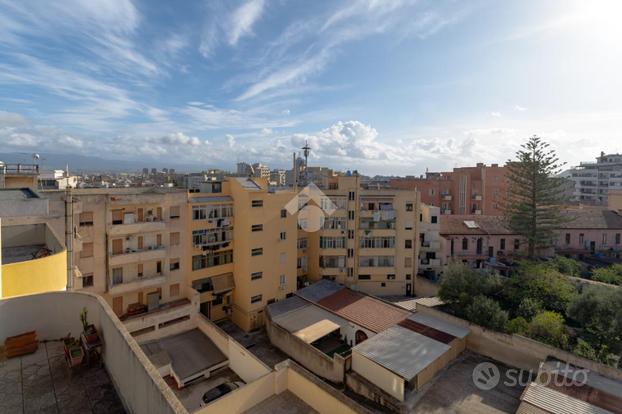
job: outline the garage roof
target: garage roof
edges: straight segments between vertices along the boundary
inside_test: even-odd
[[[380,365],[398,375],[407,381],[411,380],[424,369],[450,349],[448,345],[442,343],[400,326],[394,326],[366,340],[352,349],[352,353],[356,353]]]
[[[430,327],[442,332],[444,332],[458,338],[463,338],[467,336],[470,330],[467,327],[461,326],[427,314],[416,312],[415,314],[411,315],[408,319]]]
[[[336,315],[321,308],[307,302],[306,306],[296,308],[288,312],[275,315],[272,314],[273,322],[294,335],[310,343],[343,326],[347,326],[348,322]],[[307,340],[313,336],[317,336],[314,340]],[[325,332],[319,337],[320,332]]]

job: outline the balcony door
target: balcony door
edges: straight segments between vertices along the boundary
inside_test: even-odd
[[[123,252],[123,239],[113,239],[112,242],[112,254],[115,255],[122,254]]]
[[[119,316],[123,314],[123,298],[124,297],[120,296],[118,297],[114,297],[113,300],[113,310],[117,316]]]

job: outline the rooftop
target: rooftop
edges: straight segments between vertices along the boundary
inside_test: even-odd
[[[5,413],[85,413],[126,413],[105,368],[95,364],[70,373],[64,355],[62,341],[50,341],[45,343],[40,343],[37,351],[32,354],[6,360],[0,355],[0,412]]]
[[[503,222],[503,217],[499,216],[469,215],[444,215],[440,221],[440,234],[469,235],[503,235],[514,234],[506,228]]]
[[[364,341],[352,349],[353,353],[357,352],[372,361],[386,368],[405,379],[409,381],[430,364],[449,350],[450,346],[408,329],[400,326],[394,326]]]
[[[36,198],[40,198],[38,194],[32,190],[28,188],[4,189],[0,189],[0,201],[21,201]]]
[[[317,302],[322,299],[344,288],[343,286],[335,282],[323,279],[317,282],[316,282],[309,286],[299,290],[295,294],[311,302]]]
[[[562,228],[573,229],[622,229],[622,215],[615,211],[607,209],[606,207],[592,206],[584,206],[580,206],[567,208],[563,211],[563,215],[569,219],[569,222],[564,224]]]

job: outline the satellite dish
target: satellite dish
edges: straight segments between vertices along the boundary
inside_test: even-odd
[[[33,162],[37,162],[35,161],[40,159],[40,155],[37,153],[33,153],[32,156]]]

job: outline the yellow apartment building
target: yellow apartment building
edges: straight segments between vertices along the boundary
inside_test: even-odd
[[[393,295],[413,295],[415,279],[418,268],[419,241],[418,228],[420,210],[419,195],[417,191],[386,189],[371,190],[362,188],[360,177],[355,175],[332,177],[324,194],[318,202],[323,209],[328,206],[335,209],[333,213],[325,217],[322,228],[315,232],[302,232],[299,236],[299,257],[306,257],[307,270],[306,274],[309,281],[315,281],[324,278],[336,281],[353,289],[380,296]],[[306,273],[299,267],[299,274]]]
[[[267,180],[259,178],[230,178],[223,182],[214,182],[205,188],[208,192],[189,194],[187,211],[189,216],[187,238],[188,247],[185,259],[191,268],[188,279],[191,287],[200,293],[200,311],[212,320],[218,320],[228,316],[239,326],[245,330],[252,330],[263,326],[265,305],[284,298],[296,290],[297,236],[296,217],[287,213],[284,206],[295,194],[289,191],[269,192]]]

